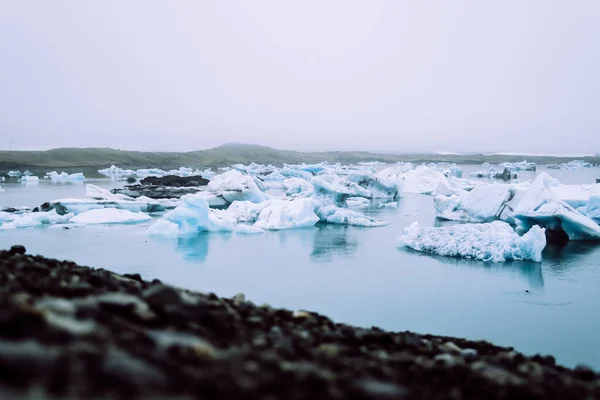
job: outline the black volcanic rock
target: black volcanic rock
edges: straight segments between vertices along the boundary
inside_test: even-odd
[[[199,176],[190,176],[184,177],[173,175],[168,175],[161,177],[156,177],[152,176],[144,178],[140,181],[141,185],[146,186],[154,186],[177,187],[191,187],[206,186],[210,181]]]
[[[122,276],[105,270],[83,267],[74,263],[27,255],[23,246],[15,246],[9,251],[0,251],[0,399],[43,398],[66,399],[360,399],[600,399],[600,375],[586,367],[569,369],[557,366],[552,356],[528,357],[509,348],[498,347],[487,342],[402,332],[389,332],[376,328],[359,328],[337,323],[322,315],[305,311],[291,311],[255,305],[240,294],[231,299],[179,289],[157,281],[145,281],[137,274]]]

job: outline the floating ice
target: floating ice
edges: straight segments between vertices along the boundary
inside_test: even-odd
[[[21,172],[19,171],[9,171],[7,175],[10,177],[15,178],[17,178],[21,176]]]
[[[319,221],[319,217],[315,213],[315,204],[311,199],[301,198],[296,198],[291,200],[279,199],[269,200],[261,210],[254,226],[264,229],[271,230],[277,230],[310,227],[315,225]]]
[[[60,215],[54,210],[47,212],[11,213],[0,212],[0,229],[5,229],[26,228],[68,223],[73,216],[72,212],[65,215]]]
[[[36,184],[39,182],[39,178],[37,176],[25,175],[20,178],[20,181],[24,183],[31,184],[31,183]]]
[[[590,218],[596,219],[600,219],[600,197],[599,195],[595,195],[590,197],[588,201],[586,206],[583,208],[582,206],[582,213],[589,217]]]
[[[286,166],[279,171],[284,177],[289,178],[301,178],[308,181],[312,179],[314,175],[310,172],[299,169],[295,169],[288,166]]]
[[[507,184],[491,184],[478,186],[469,192],[465,192],[461,195],[443,196],[439,195],[434,198],[434,204],[436,217],[443,219],[470,222],[487,222],[495,220],[499,217],[503,205],[511,196],[511,187]]]
[[[153,219],[150,216],[141,212],[133,212],[125,210],[110,208],[106,208],[102,209],[98,209],[90,210],[74,216],[71,220],[72,223],[89,225],[92,224],[127,224],[143,222]]]
[[[564,231],[570,240],[600,240],[600,226],[591,219],[584,215],[562,200],[553,192],[560,183],[543,171],[533,182],[530,189],[526,192],[514,210],[513,215],[520,231],[525,231],[534,225],[539,225],[549,230],[558,232]]]
[[[70,174],[63,172],[59,173],[55,171],[47,172],[48,178],[54,183],[67,183],[65,182],[74,183],[82,183],[85,179],[83,173],[76,173]]]
[[[523,236],[518,236],[509,224],[499,221],[489,223],[479,224],[462,224],[439,228],[429,227],[420,228],[417,221],[405,229],[404,234],[398,238],[398,244],[419,251],[438,255],[480,260],[488,262],[502,262],[512,260],[529,260],[541,262],[543,250],[546,244],[545,230],[535,225]]]
[[[316,212],[322,222],[337,224],[350,225],[366,227],[379,227],[388,225],[389,222],[369,217],[352,210],[339,207],[335,205],[326,205],[328,206],[317,207]]]
[[[166,213],[161,220],[158,221],[150,227],[148,233],[155,235],[164,235],[171,236],[195,234],[202,232],[232,231],[236,228],[232,221],[222,217],[222,214],[218,214],[211,210],[206,199],[195,194],[191,194],[182,196],[181,203],[174,209]]]
[[[528,162],[525,160],[521,162],[512,163],[508,163],[508,162],[500,164],[501,167],[503,167],[507,168],[512,171],[536,171],[536,164],[531,162]]]
[[[346,202],[347,206],[351,209],[367,209],[371,207],[371,202],[369,199],[363,198],[359,198],[351,197],[346,200]]]
[[[387,168],[380,171],[376,174],[379,178],[398,183],[404,193],[434,194],[439,186],[446,188],[447,191],[464,190],[470,190],[475,186],[472,182],[452,176],[446,176],[443,172],[436,168],[430,166],[422,165],[415,167],[409,163],[401,163],[391,167]]]
[[[213,179],[207,186],[207,190],[223,198],[229,203],[236,201],[242,201],[247,200],[255,203],[259,203],[270,198],[268,194],[262,192],[252,178],[252,177],[243,174],[236,170],[231,170],[213,178]]]
[[[312,178],[311,182],[316,192],[323,194],[330,195],[338,202],[342,203],[348,197],[357,197],[372,198],[373,196],[371,192],[355,183],[348,181],[337,175],[331,175],[319,175]]]
[[[312,184],[301,178],[295,178],[287,178],[283,183],[285,190],[285,194],[289,196],[289,195],[298,194],[304,192],[308,192],[313,190]]]

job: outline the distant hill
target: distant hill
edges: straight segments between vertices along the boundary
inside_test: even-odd
[[[236,163],[246,163],[255,162],[280,166],[285,163],[311,163],[323,161],[349,163],[367,162],[371,161],[390,162],[408,161],[413,162],[451,162],[472,164],[522,161],[524,159],[539,163],[559,163],[573,159],[565,157],[469,154],[465,155],[451,154],[384,154],[361,151],[303,152],[276,149],[264,146],[233,143],[224,145],[210,149],[186,152],[151,152],[129,151],[107,148],[60,148],[44,151],[0,151],[0,169],[35,168],[100,168],[114,165],[130,168],[158,167],[165,168],[173,168],[182,166],[199,167],[215,167],[226,166]],[[587,162],[600,163],[600,157],[583,157]]]

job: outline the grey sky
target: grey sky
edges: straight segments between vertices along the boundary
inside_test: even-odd
[[[0,0],[0,148],[41,149],[66,146],[101,146],[145,150],[188,150],[212,147],[227,142],[244,142],[304,150],[320,149],[407,151],[415,150],[600,153],[600,1],[499,0],[381,1],[260,1],[155,1],[147,0],[59,1]]]

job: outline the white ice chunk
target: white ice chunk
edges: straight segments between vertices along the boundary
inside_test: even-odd
[[[398,244],[419,251],[438,255],[480,260],[488,262],[502,262],[512,260],[529,260],[541,262],[543,250],[546,244],[545,230],[535,225],[524,235],[520,237],[509,224],[499,221],[489,223],[479,224],[462,224],[439,228],[431,227],[420,228],[417,221],[405,229],[404,234],[398,238]]]
[[[595,195],[590,197],[585,208],[585,215],[586,215],[590,218],[596,219],[600,219],[600,196]]]
[[[243,174],[236,170],[231,170],[213,178],[207,186],[207,190],[212,192],[226,200],[229,204],[235,201],[242,201],[247,200],[255,203],[259,203],[270,198],[268,194],[262,192],[251,177]]]
[[[277,170],[271,173],[263,178],[266,181],[284,181],[286,178]]]
[[[531,162],[528,162],[525,160],[521,162],[512,163],[508,163],[508,162],[500,164],[501,167],[507,168],[512,171],[536,171],[536,164]]]
[[[133,212],[125,210],[110,208],[106,208],[102,209],[96,209],[84,212],[75,216],[71,220],[72,223],[89,225],[92,224],[127,224],[143,222],[153,219],[148,215],[141,212]]]
[[[48,178],[54,183],[80,183],[84,181],[85,177],[83,173],[76,173],[70,174],[63,172],[59,173],[55,171],[47,172]]]
[[[233,231],[235,228],[234,223],[230,220],[210,209],[208,203],[205,198],[196,194],[182,195],[181,202],[176,208],[166,213],[162,218],[149,228],[149,233],[159,235],[187,235],[202,232]]]
[[[291,177],[293,178],[286,178],[283,184],[284,184],[285,190],[285,194],[289,196],[290,195],[298,194],[308,192],[313,190],[313,186],[308,182],[304,179]]]
[[[0,229],[30,228],[31,227],[46,226],[56,224],[63,224],[69,222],[74,215],[71,213],[64,215],[57,214],[55,210],[47,212],[39,212],[33,213],[33,212],[21,214],[13,213],[4,213],[0,218]]]
[[[435,196],[434,203],[436,217],[449,220],[476,222],[487,222],[495,220],[500,214],[501,208],[506,201],[508,201],[511,195],[511,189],[510,185],[504,184],[490,184],[478,186],[469,192],[464,191],[462,195],[442,196]]]
[[[379,227],[388,225],[389,222],[373,218],[367,216],[352,210],[338,207],[335,205],[328,205],[326,206],[318,207],[316,212],[322,222],[337,224],[350,225],[366,227]]]
[[[553,231],[564,231],[571,240],[600,240],[600,226],[591,219],[582,214],[566,203],[561,200],[551,189],[558,185],[558,181],[551,178],[547,173],[542,172],[534,181],[515,209],[513,215],[516,220],[520,230],[524,231],[533,225],[539,225]]]
[[[9,171],[7,175],[10,177],[17,178],[21,176],[21,172],[19,171]]]
[[[324,194],[331,195],[338,201],[342,201],[346,197],[357,197],[372,198],[372,193],[368,190],[355,183],[348,181],[337,175],[328,174],[326,175],[319,175],[312,178],[311,182],[317,192]]]
[[[299,169],[295,169],[289,166],[286,166],[280,170],[280,172],[284,177],[289,178],[301,178],[307,181],[309,181],[313,178],[313,174],[310,172]]]
[[[21,182],[26,183],[33,183],[35,184],[39,182],[39,178],[36,176],[29,175],[25,175],[20,178]]]
[[[353,209],[361,210],[362,209],[367,209],[371,207],[371,201],[368,199],[351,197],[346,200],[346,205],[347,203],[348,208]]]
[[[296,198],[291,200],[283,199],[276,199],[268,201],[266,205],[262,208],[254,225],[260,228],[270,230],[277,230],[308,227],[315,225],[319,221],[319,217],[314,213],[315,204],[311,199],[301,198]]]

